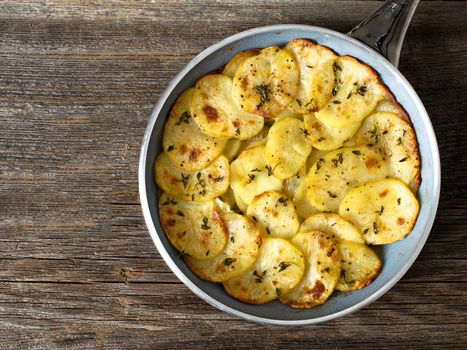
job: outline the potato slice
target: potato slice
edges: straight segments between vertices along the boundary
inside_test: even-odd
[[[222,214],[226,223],[229,237],[226,247],[219,255],[212,259],[208,260],[202,260],[189,257],[184,257],[185,262],[191,270],[201,278],[213,282],[223,282],[241,274],[253,265],[257,259],[262,240],[260,230],[254,223],[243,216],[233,212]]]
[[[361,183],[386,177],[389,173],[388,167],[382,156],[365,146],[357,147],[344,148],[326,153],[310,169],[307,179],[307,196],[313,206],[322,211],[337,212],[341,200],[350,189]]]
[[[295,175],[288,179],[284,180],[283,185],[283,191],[286,196],[290,198],[294,198],[304,178],[307,174],[307,168],[305,164]]]
[[[269,132],[265,150],[265,155],[267,163],[271,165],[275,176],[280,179],[288,179],[298,172],[305,164],[308,157],[312,149],[312,147],[305,137],[303,122],[297,119],[291,118],[285,118],[273,124]]]
[[[231,161],[237,156],[242,145],[242,141],[238,139],[229,139],[226,144],[224,148],[223,154]]]
[[[390,98],[382,100],[378,103],[374,111],[372,112],[387,112],[396,114],[406,121],[409,122],[409,117],[407,113],[401,105],[397,103],[397,102],[393,96],[390,97]]]
[[[305,270],[304,277],[294,289],[287,293],[282,294],[280,301],[295,308],[309,308],[324,303],[332,293],[339,278],[340,268],[340,255],[337,248],[336,241],[329,236],[322,232],[316,231],[298,233],[291,241],[296,246],[305,254]]]
[[[265,121],[262,117],[255,114],[243,112],[232,98],[232,79],[224,75],[218,74],[212,74],[205,76],[198,81],[196,85],[191,104],[191,113],[199,128],[207,134],[219,138],[228,138],[247,139],[252,137],[259,133],[263,127]]]
[[[335,289],[344,292],[361,289],[371,283],[378,276],[381,266],[381,261],[373,250],[364,244],[346,241],[339,241],[337,246],[341,256],[341,269],[339,279]]]
[[[303,117],[306,137],[314,147],[320,150],[333,150],[342,147],[346,142],[350,140],[360,127],[361,122],[354,123],[342,128],[336,127],[330,127],[317,118],[316,118],[314,113],[306,114]]]
[[[234,191],[232,191],[234,196],[234,197],[237,207],[241,212],[241,214],[246,213],[248,206],[248,204],[243,201],[238,194]]]
[[[402,181],[395,179],[385,179],[378,181],[368,182],[356,187],[348,192],[341,202],[339,209],[339,214],[357,225],[363,233],[364,238],[367,243],[376,245],[383,244],[388,244],[403,239],[412,229],[415,224],[418,215],[419,207],[419,203],[411,191]]]
[[[168,119],[165,125],[165,129],[163,139],[163,146],[164,150],[172,164],[184,170],[191,171],[199,170],[206,167],[221,154],[227,141],[223,139],[216,138],[208,135],[201,131],[193,119],[190,114],[190,105],[194,90],[190,88],[183,93],[177,100],[172,108]]]
[[[268,238],[264,242],[260,249],[258,258],[255,264],[248,270],[241,275],[223,283],[225,289],[227,293],[235,298],[247,303],[256,304],[262,304],[277,298],[282,294],[286,293],[297,285],[302,277],[304,272],[305,264],[302,252],[288,241],[280,238]]]
[[[228,161],[226,157],[221,155],[207,167],[201,170],[192,172],[184,171],[173,165],[169,160],[165,153],[161,153],[157,158],[155,164],[155,176],[156,182],[166,193],[177,198],[192,201],[206,201],[211,200],[223,194],[227,189],[229,185],[230,173],[230,169]]]
[[[297,214],[292,201],[280,192],[276,191],[268,191],[256,196],[252,202],[248,207],[247,211],[247,215],[253,218],[254,220],[263,225],[266,231],[271,237],[275,237],[289,239],[297,233],[300,225]]]
[[[370,67],[349,56],[342,56],[337,59],[334,65],[334,69],[336,74],[336,82],[331,100],[319,111],[315,113],[315,117],[319,119],[329,127],[344,128],[352,124],[359,123],[373,111],[379,101],[389,94],[387,90],[379,80],[377,73],[373,71]]]
[[[417,141],[414,131],[409,123],[404,120],[394,113],[382,112],[377,112],[366,118],[357,134],[356,143],[360,145],[367,145],[384,156],[388,162],[391,170],[391,176],[400,179],[410,187],[415,192],[417,191],[420,183],[420,164]]]
[[[264,145],[259,145],[245,149],[236,160],[231,163],[231,186],[236,196],[248,206],[253,201],[254,197],[264,192],[275,190],[280,191],[282,188],[282,181],[274,176],[272,171],[272,167],[266,164],[264,153]]]
[[[339,241],[342,240],[350,241],[360,243],[365,243],[362,234],[355,225],[336,214],[332,213],[318,213],[307,218],[302,224],[300,228],[300,232],[316,231],[320,231]]]
[[[185,201],[171,197],[164,193],[159,200],[159,216],[162,227],[168,238],[177,250],[198,259],[209,259],[218,255],[223,251],[227,243],[228,234],[226,225],[216,209],[213,201],[209,201],[198,203],[197,202]]]
[[[253,50],[248,50],[240,52],[233,57],[226,65],[222,71],[222,74],[227,76],[233,79],[236,72],[239,66],[247,59],[253,56],[255,56],[259,54],[260,50],[258,49],[251,49]]]
[[[273,118],[280,114],[283,109],[293,100],[298,90],[299,78],[299,70],[294,58],[289,52],[276,46],[272,46],[261,50],[260,54],[246,59],[238,68],[233,79],[234,87],[232,91],[233,97],[244,112],[259,114],[265,118]]]
[[[316,44],[304,39],[297,39],[289,42],[284,48],[291,52],[298,64],[300,75],[300,83],[297,95],[291,105],[294,112],[301,113],[308,113],[317,111],[323,107],[329,100],[332,96],[335,75],[334,74],[333,65],[337,57],[329,48]]]

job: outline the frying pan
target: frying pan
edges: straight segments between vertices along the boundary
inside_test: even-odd
[[[313,26],[288,24],[260,27],[233,35],[209,47],[197,56],[175,77],[161,96],[152,113],[142,143],[139,167],[139,189],[142,208],[150,234],[160,254],[171,269],[186,286],[205,301],[221,310],[254,322],[282,325],[300,325],[320,323],[351,313],[371,303],[388,291],[406,272],[419,254],[430,232],[436,213],[440,191],[440,164],[438,146],[429,117],[421,101],[409,83],[396,68],[403,39],[411,18],[419,1],[395,0],[384,3],[382,7],[346,35],[327,29]],[[368,286],[360,290],[347,293],[334,293],[325,304],[309,309],[294,309],[275,301],[261,305],[249,305],[234,299],[226,294],[221,285],[201,280],[190,271],[166,237],[161,227],[157,210],[156,187],[153,170],[155,157],[161,152],[164,126],[171,107],[179,95],[204,75],[224,65],[238,52],[254,48],[262,48],[274,45],[282,46],[295,38],[306,38],[329,47],[339,54],[353,56],[375,69],[399,102],[409,114],[418,139],[421,158],[421,186],[417,195],[420,203],[419,217],[413,231],[404,239],[395,243],[375,248],[382,261],[382,269],[379,276]]]

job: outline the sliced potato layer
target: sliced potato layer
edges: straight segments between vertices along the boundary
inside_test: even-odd
[[[305,263],[302,252],[288,241],[280,238],[268,238],[264,242],[260,249],[259,256],[255,264],[248,270],[241,275],[223,283],[225,289],[228,294],[242,301],[253,304],[262,304],[277,298],[281,295],[286,293],[296,286],[299,282],[303,275],[305,267]]]
[[[304,39],[296,39],[288,43],[284,48],[292,53],[298,64],[300,75],[300,80],[299,89],[294,101],[291,105],[293,110],[298,113],[308,113],[317,111],[323,107],[332,96],[334,85],[334,72],[333,65],[337,57],[329,48],[316,44]]]
[[[296,308],[309,308],[324,303],[332,293],[339,278],[340,268],[340,256],[334,239],[324,233],[316,231],[298,233],[291,241],[305,254],[305,273],[303,278],[297,286],[291,291],[287,293],[283,293],[280,299],[281,302]]]
[[[245,149],[236,160],[231,163],[231,186],[235,194],[241,201],[247,205],[251,204],[255,196],[267,191],[275,190],[280,191],[282,188],[282,181],[274,176],[271,166],[267,165],[264,155],[264,145],[259,145]]]
[[[226,65],[222,71],[222,74],[227,76],[233,79],[236,72],[239,66],[247,59],[258,54],[259,54],[260,50],[252,49],[253,50],[248,50],[240,52],[233,57]]]
[[[161,153],[157,158],[155,164],[155,174],[156,182],[166,193],[177,198],[192,201],[204,201],[211,200],[223,194],[227,189],[229,185],[230,173],[230,169],[228,161],[225,156],[220,156],[207,167],[201,170],[192,172],[185,171],[175,166],[170,162],[165,153]]]
[[[314,113],[310,114],[305,114],[303,118],[304,122],[306,137],[314,147],[320,150],[331,150],[339,148],[343,146],[345,142],[352,138],[359,128],[361,124],[361,122],[354,123],[342,128],[330,127],[317,118]]]
[[[311,151],[312,147],[305,137],[303,121],[293,118],[285,118],[274,123],[269,132],[265,149],[265,155],[267,163],[272,167],[274,175],[281,179],[288,179],[294,175],[304,166]]]
[[[278,47],[273,46],[261,50],[260,54],[246,59],[238,68],[233,79],[234,87],[232,92],[233,96],[237,103],[243,111],[260,115],[266,118],[273,118],[280,114],[283,109],[293,100],[298,90],[299,78],[299,72],[298,67],[292,55],[287,51]]]
[[[349,191],[342,201],[339,208],[339,214],[345,218],[351,221],[361,229],[365,240],[369,244],[385,244],[392,243],[405,237],[412,229],[415,224],[419,209],[419,205],[417,200],[411,191],[402,181],[395,179],[385,179],[383,180],[365,183]]]
[[[163,139],[163,147],[169,159],[175,166],[188,171],[194,171],[204,168],[221,154],[227,141],[210,136],[201,131],[191,116],[190,111],[191,100],[193,95],[194,89],[190,88],[181,95],[173,106],[166,124]]]
[[[232,212],[222,214],[227,225],[228,235],[228,241],[226,247],[219,255],[212,259],[208,260],[202,260],[189,257],[184,257],[185,261],[191,270],[201,278],[209,281],[218,282],[222,282],[241,274],[253,265],[257,258],[262,239],[259,229],[254,223],[243,216]]]
[[[409,121],[409,117],[407,113],[401,105],[397,103],[394,97],[392,96],[391,96],[387,99],[381,100],[377,105],[374,111],[372,112],[387,112],[396,114],[406,121]]]
[[[297,214],[292,201],[286,197],[281,192],[275,191],[269,191],[256,196],[252,202],[248,207],[247,211],[247,215],[251,217],[265,227],[266,232],[272,237],[276,237],[288,239],[297,233],[300,225]]]
[[[350,189],[361,183],[386,177],[389,172],[387,165],[382,156],[369,148],[364,146],[356,147],[344,148],[326,153],[311,167],[307,179],[307,195],[312,205],[322,211],[337,212],[341,200]]]
[[[391,170],[391,176],[399,179],[408,185],[415,191],[418,189],[420,182],[420,164],[417,141],[415,134],[410,124],[394,113],[382,112],[377,112],[366,118],[357,134],[356,143],[361,145],[365,145],[384,155],[388,162]]]
[[[338,247],[341,257],[341,268],[339,280],[336,286],[337,290],[345,292],[360,289],[371,283],[378,276],[381,266],[381,261],[373,250],[364,244],[346,241],[338,241]]]
[[[229,139],[226,143],[223,154],[229,159],[229,161],[233,160],[237,155],[239,151],[242,146],[242,141],[238,139]]]
[[[224,221],[215,208],[213,200],[200,203],[185,201],[171,197],[164,193],[159,200],[159,214],[161,225],[170,241],[174,245],[176,249],[183,253],[198,259],[209,259],[216,256],[221,253],[227,243],[227,229]]]
[[[259,133],[263,127],[264,123],[264,119],[260,116],[242,111],[232,98],[232,79],[222,74],[211,74],[203,77],[197,82],[193,96],[191,106],[191,113],[199,128],[207,134],[219,138],[230,138],[247,139],[252,137]]]
[[[376,73],[368,66],[349,56],[342,56],[337,59],[334,65],[334,69],[336,74],[336,81],[333,92],[333,96],[330,100],[315,116],[329,127],[344,128],[352,124],[359,123],[374,110],[378,102],[387,95],[387,90],[380,82]]]
[[[337,240],[343,240],[361,243],[365,242],[361,233],[355,225],[336,214],[332,213],[318,213],[307,218],[302,224],[300,228],[300,232],[319,231],[326,233],[331,237]]]

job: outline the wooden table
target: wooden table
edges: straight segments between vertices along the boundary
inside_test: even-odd
[[[345,32],[382,4],[377,1],[212,1],[199,2],[193,1],[30,1],[2,0],[0,4],[0,349],[88,348],[107,349],[269,348],[396,348],[459,348],[467,342],[467,176],[466,59],[467,39],[466,2],[422,1],[409,29],[403,49],[399,68],[418,92],[431,117],[440,147],[442,166],[442,194],[436,222],[426,245],[414,265],[400,282],[381,299],[355,314],[318,326],[291,328],[256,325],[223,313],[205,303],[186,288],[167,267],[153,245],[142,217],[137,190],[137,170],[140,142],[154,104],[170,80],[192,57],[211,44],[229,35],[258,26],[281,23],[298,23],[322,26]]]

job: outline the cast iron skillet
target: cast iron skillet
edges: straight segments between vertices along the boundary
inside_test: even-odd
[[[158,251],[171,269],[184,284],[205,301],[219,309],[251,321],[282,325],[302,325],[324,322],[353,312],[371,303],[388,291],[406,272],[419,254],[428,236],[436,214],[440,190],[440,164],[438,146],[429,117],[421,101],[409,83],[396,68],[404,35],[419,0],[394,0],[387,2],[376,12],[346,35],[325,28],[303,25],[277,25],[257,28],[236,34],[209,47],[193,59],[173,80],[162,94],[151,115],[142,144],[139,167],[139,189],[142,208],[147,226]],[[153,168],[156,155],[161,152],[164,126],[171,107],[179,95],[205,74],[224,65],[237,53],[246,49],[267,47],[273,45],[281,46],[296,38],[310,39],[329,47],[341,55],[351,55],[371,66],[380,74],[381,78],[409,114],[417,135],[421,157],[421,174],[422,182],[418,194],[420,213],[413,231],[404,239],[398,242],[375,248],[383,263],[380,275],[368,287],[349,293],[334,293],[325,304],[311,309],[294,309],[276,301],[261,305],[248,305],[232,298],[223,291],[222,285],[203,281],[190,271],[166,238],[159,221]]]

